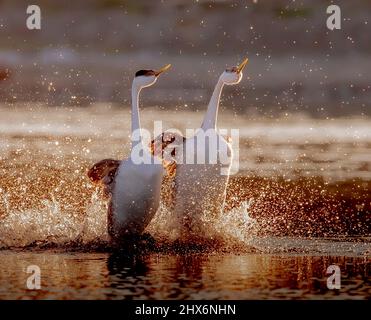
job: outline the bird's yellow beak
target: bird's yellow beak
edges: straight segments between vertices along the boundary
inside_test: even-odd
[[[168,70],[171,66],[171,64],[169,64],[167,65],[156,71],[155,70],[155,75],[156,77],[160,75],[162,73]]]
[[[248,58],[246,58],[242,63],[237,66],[237,73],[239,73],[244,69],[248,62]]]

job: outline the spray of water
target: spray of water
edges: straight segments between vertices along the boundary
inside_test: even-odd
[[[176,244],[184,246],[195,245],[196,243],[199,247],[212,248],[218,250],[246,249],[249,240],[254,234],[255,220],[250,218],[248,214],[249,202],[242,202],[239,206],[225,212],[217,219],[211,219],[206,212],[199,222],[202,226],[203,233],[198,235],[196,239],[195,234],[184,234],[176,216],[166,206],[162,204],[159,210],[150,224],[147,229],[152,236],[161,243],[169,245]]]
[[[88,249],[97,245],[109,247],[108,241],[106,213],[107,209],[107,202],[103,200],[100,189],[96,189],[92,194],[83,215],[64,211],[59,203],[53,196],[51,200],[43,200],[41,209],[32,209],[21,211],[11,209],[6,194],[2,193],[3,200],[6,205],[7,210],[0,222],[0,248],[23,247],[51,247],[55,246],[62,247],[78,247]],[[221,219],[207,222],[208,233],[204,236],[205,245],[211,240],[221,245],[225,249],[246,244],[249,233],[253,228],[254,222],[248,215],[248,203],[243,202],[240,206],[224,214]],[[150,235],[156,240],[159,245],[170,245],[178,241],[181,233],[176,221],[165,205],[161,204],[160,208],[147,229]],[[193,239],[187,239],[190,243]]]
[[[118,159],[123,159],[123,145],[128,146],[122,139],[123,117],[115,117],[102,111],[100,123],[69,123],[74,119],[98,118],[83,109],[77,117],[75,109],[72,117],[65,109],[56,115],[56,110],[48,114],[44,109],[38,113],[32,112],[24,114],[11,111],[2,118],[9,119],[10,115],[19,117],[17,122],[23,122],[30,117],[29,124],[24,126],[12,125],[9,121],[2,123],[2,134],[0,144],[0,248],[50,247],[81,248],[85,250],[97,248],[109,249],[106,223],[107,205],[101,190],[92,185],[86,176],[87,169],[103,156]],[[204,227],[196,242],[202,246],[218,250],[273,250],[280,249],[290,251],[294,248],[285,240],[276,245],[270,237],[300,238],[317,237],[369,237],[371,233],[371,203],[370,198],[371,182],[362,178],[338,181],[308,175],[309,169],[338,176],[338,166],[347,164],[334,157],[334,169],[321,171],[312,166],[318,163],[326,169],[317,158],[312,161],[308,157],[322,154],[318,150],[325,147],[326,160],[329,156],[328,147],[333,146],[333,155],[338,155],[337,146],[345,148],[343,144],[322,141],[324,135],[318,135],[317,148],[304,150],[307,158],[303,159],[300,155],[305,142],[297,141],[297,159],[287,163],[289,152],[283,153],[284,160],[283,164],[273,159],[261,157],[249,158],[254,145],[261,141],[258,145],[265,157],[275,148],[260,136],[241,143],[241,163],[248,164],[248,169],[254,169],[251,174],[245,172],[245,176],[231,178],[227,191],[226,209],[218,219],[212,219],[205,213],[200,220]],[[164,203],[146,230],[159,246],[195,242],[193,237],[183,237],[179,225]],[[362,171],[367,179],[367,165],[363,163],[369,153],[368,134],[363,144],[358,144],[358,158],[364,161],[357,168],[357,175]],[[292,150],[292,140],[289,149],[283,142],[288,137],[273,133],[267,136],[278,138],[273,145],[282,150]],[[284,169],[282,174],[273,173],[269,170],[276,166]],[[264,132],[271,125],[266,125],[255,132]],[[40,125],[40,118],[44,119],[42,123],[52,123],[45,127]],[[254,137],[254,130],[243,135]],[[341,136],[336,141],[344,142],[345,137]],[[340,149],[354,155],[350,149]],[[356,164],[349,162],[349,168],[353,168]],[[299,250],[306,250],[304,246],[298,245]],[[97,127],[105,129],[97,133]],[[105,147],[110,140],[110,148]]]
[[[105,207],[105,203],[98,200],[98,192],[94,192],[91,197],[91,201],[87,207],[85,215],[80,215],[67,212],[62,209],[60,204],[53,196],[51,200],[42,200],[42,208],[38,209],[31,209],[23,211],[13,210],[8,205],[6,215],[0,220],[0,248],[45,247],[74,245],[75,246],[87,245],[88,246],[98,242],[102,244],[107,242]],[[7,204],[7,196],[3,193],[3,199]]]

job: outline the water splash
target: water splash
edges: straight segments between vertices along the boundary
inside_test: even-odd
[[[147,230],[155,239],[161,243],[169,245],[181,245],[185,246],[197,243],[201,247],[207,248],[211,247],[217,250],[242,249],[246,249],[249,241],[255,232],[255,220],[249,217],[248,211],[249,207],[249,201],[241,203],[239,206],[225,212],[218,218],[210,219],[206,212],[202,217],[200,222],[203,226],[204,233],[199,235],[195,238],[193,234],[189,235],[183,233],[177,218],[166,206],[162,204],[147,229]]]
[[[241,176],[232,176],[227,190],[226,211],[218,220],[202,220],[206,227],[202,236],[205,245],[216,249],[235,250],[235,248],[265,250],[269,246],[262,239],[269,239],[271,252],[282,247],[289,251],[294,247],[305,251],[304,245],[283,245],[276,237],[316,238],[365,237],[371,236],[370,157],[370,139],[366,129],[370,121],[348,120],[331,121],[333,128],[325,136],[320,128],[329,124],[326,120],[318,128],[317,121],[309,120],[303,123],[303,132],[313,127],[318,134],[309,138],[307,134],[293,137],[291,132],[297,132],[295,122],[279,122],[278,127],[266,120],[255,123],[251,129],[241,131],[240,158]],[[86,169],[103,156],[121,160],[128,151],[129,142],[123,129],[131,126],[123,124],[128,113],[120,109],[97,112],[86,109],[58,110],[44,108],[31,110],[1,110],[0,173],[0,248],[61,246],[69,249],[77,247],[88,250],[100,246],[108,250],[106,218],[107,205],[100,193],[86,178]],[[162,244],[185,242],[190,244],[194,239],[182,239],[175,219],[163,204],[147,230],[157,243]],[[170,127],[185,128],[184,118],[190,119],[187,123],[199,123],[195,112],[181,116],[178,112],[173,117],[167,113]],[[165,118],[161,112],[154,110],[149,119],[143,119],[143,126],[150,128],[154,118]],[[224,118],[227,127],[245,127],[245,120],[241,118],[239,124],[234,117],[229,119]],[[345,124],[358,130],[362,126],[362,133],[358,138],[352,133],[342,133]],[[273,133],[287,127],[284,136]],[[252,197],[255,201],[248,206],[247,202]],[[83,123],[79,119],[91,119]]]
[[[42,200],[43,207],[39,209],[32,209],[23,211],[13,210],[8,206],[6,214],[0,221],[0,248],[48,247],[83,248],[88,249],[95,245],[108,247],[107,221],[106,217],[107,207],[107,202],[102,200],[101,193],[98,189],[92,193],[90,202],[86,206],[84,215],[73,213],[62,209],[60,204],[53,196],[51,200]],[[208,231],[204,236],[203,246],[207,247],[210,241],[225,249],[235,247],[243,248],[251,236],[255,220],[248,216],[249,202],[242,202],[241,205],[223,214],[220,220],[205,221]],[[172,245],[180,240],[181,230],[177,225],[177,221],[165,205],[161,204],[157,213],[146,230],[154,239],[159,246]],[[3,194],[3,201],[8,204],[7,195]],[[192,244],[192,239],[181,239],[187,241]]]
[[[146,230],[155,240],[156,248],[168,252],[191,250],[230,252],[238,252],[291,253],[341,254],[345,255],[370,256],[371,252],[369,246],[371,239],[367,237],[343,238],[323,238],[313,239],[293,237],[284,237],[260,236],[263,227],[254,219],[249,216],[251,202],[246,201],[237,206],[224,212],[220,219],[205,219],[205,233],[202,238],[197,238],[197,246],[193,246],[194,238],[182,238],[182,234],[177,222],[165,205],[161,203],[160,208]],[[7,210],[0,220],[0,249],[21,248],[59,248],[67,250],[73,250],[94,251],[98,249],[105,251],[111,249],[108,240],[106,215],[107,209],[107,202],[102,200],[101,190],[95,189],[83,215],[63,209],[61,204],[53,196],[51,200],[44,200],[42,209],[18,210],[11,210],[7,193],[0,193],[2,200],[6,205]]]
[[[43,208],[39,209],[31,209],[23,211],[11,210],[8,205],[6,215],[0,221],[0,249],[15,247],[20,248],[30,246],[34,247],[53,246],[64,246],[70,244],[81,245],[92,243],[99,241],[103,242],[107,241],[106,224],[106,219],[104,207],[106,204],[98,200],[98,193],[97,191],[92,194],[92,198],[84,216],[65,211],[61,207],[60,203],[52,196],[52,200],[42,200]],[[3,195],[5,204],[7,202],[7,194]]]

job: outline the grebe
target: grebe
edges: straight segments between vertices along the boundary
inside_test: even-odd
[[[229,175],[232,162],[232,149],[228,141],[219,134],[216,129],[216,125],[219,103],[222,90],[224,85],[234,85],[239,83],[243,76],[242,71],[249,61],[246,58],[241,64],[235,67],[227,69],[221,74],[211,97],[201,128],[198,129],[193,137],[185,139],[181,149],[183,153],[179,153],[175,156],[176,166],[176,172],[174,180],[175,189],[174,204],[174,211],[178,218],[183,232],[186,236],[191,233],[195,236],[204,234],[203,222],[206,220],[218,219],[223,211],[226,197],[226,190],[229,179]]]
[[[157,71],[149,70],[141,70],[136,73],[132,85],[132,108],[131,119],[132,125],[131,136],[132,144],[129,158],[121,161],[108,159],[100,161],[91,168],[88,173],[89,178],[94,182],[102,183],[105,187],[105,195],[111,196],[109,205],[108,220],[108,231],[111,238],[116,243],[129,237],[140,235],[144,230],[156,212],[159,206],[162,179],[164,169],[160,161],[155,161],[155,158],[144,145],[141,132],[139,112],[139,96],[141,89],[153,85],[156,81],[158,76],[170,68],[170,64]]]

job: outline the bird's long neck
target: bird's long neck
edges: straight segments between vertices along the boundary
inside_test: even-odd
[[[219,79],[215,87],[209,103],[208,108],[201,127],[204,130],[212,129],[216,129],[216,124],[218,112],[220,98],[224,83]]]
[[[139,96],[141,89],[141,88],[134,84],[132,86],[132,100],[131,121],[131,127],[132,147],[142,142],[142,138],[140,121],[139,108]],[[135,136],[135,139],[132,138]]]

